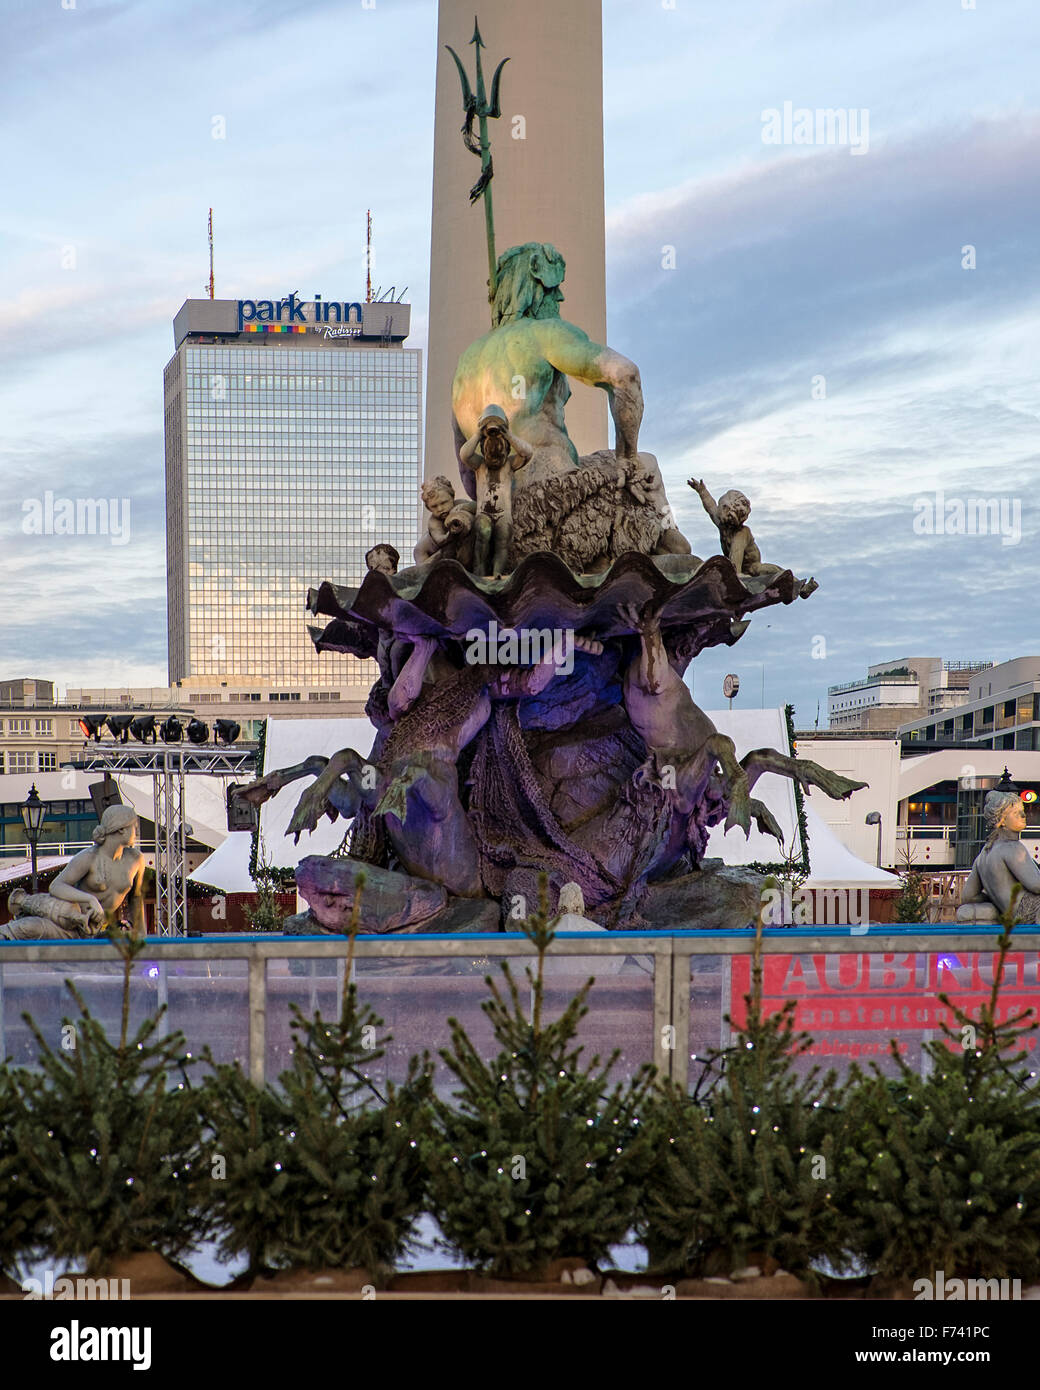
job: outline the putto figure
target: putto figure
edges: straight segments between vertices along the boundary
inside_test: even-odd
[[[747,523],[751,508],[750,500],[737,489],[727,490],[716,502],[702,479],[689,478],[688,485],[698,493],[705,511],[719,532],[722,553],[731,561],[738,575],[759,578],[770,578],[783,572],[783,567],[763,562],[759,548]],[[801,582],[800,597],[806,598],[819,587],[812,577]]]
[[[512,536],[512,474],[526,465],[534,453],[533,447],[509,431],[507,416],[500,406],[490,405],[482,413],[476,432],[466,441],[459,453],[459,463],[473,471],[476,490],[476,516],[474,526],[473,571],[475,575],[500,577],[508,571]]]
[[[366,567],[370,571],[374,570],[390,576],[397,574],[400,561],[400,555],[396,548],[387,543],[381,543],[369,550],[365,556]]]
[[[474,502],[456,500],[453,483],[444,476],[438,476],[423,484],[420,490],[422,499],[430,514],[427,534],[420,539],[413,552],[416,564],[438,558],[454,558],[468,568],[472,562],[473,537],[472,532],[475,510]]]

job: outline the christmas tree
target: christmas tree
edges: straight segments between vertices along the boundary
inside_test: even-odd
[[[356,899],[338,1021],[306,1016],[293,1004],[293,1062],[274,1086],[254,1086],[237,1064],[217,1066],[204,1087],[203,1106],[209,1128],[207,1163],[199,1176],[198,1195],[219,1238],[220,1258],[227,1262],[246,1255],[251,1274],[281,1269],[364,1269],[377,1281],[384,1279],[413,1242],[415,1222],[422,1211],[425,1185],[417,1135],[418,1114],[428,1086],[427,1065],[413,1058],[405,1084],[382,1093],[371,1076],[390,1039],[381,1035],[383,1024],[369,1006],[361,1003],[351,973],[358,904]]]
[[[597,1055],[586,1061],[575,1038],[594,979],[586,982],[555,1021],[545,1019],[544,957],[553,938],[543,878],[539,910],[525,921],[522,930],[537,950],[536,969],[525,968],[527,988],[521,990],[507,964],[502,964],[503,986],[487,976],[491,996],[483,1005],[500,1051],[485,1062],[458,1020],[450,1018],[451,1046],[440,1054],[460,1084],[453,1104],[431,1095],[423,1149],[429,1172],[430,1205],[450,1249],[498,1278],[543,1279],[553,1260],[576,1256],[591,1264],[605,1259],[611,1246],[624,1240],[635,1220],[641,1183],[651,1159],[643,1124],[650,1102],[654,1069],[645,1066],[630,1081],[609,1086],[608,1077],[620,1054],[616,1050],[602,1065]]]
[[[53,1048],[29,1015],[23,1015],[39,1046],[39,1069],[21,1068],[12,1074],[16,1113],[5,1144],[23,1190],[19,1244],[72,1265],[82,1263],[87,1275],[103,1274],[114,1259],[149,1250],[173,1257],[189,1249],[202,1229],[190,1201],[190,1179],[199,1155],[200,1125],[187,1073],[191,1063],[182,1033],[161,1036],[162,1009],[129,1034],[131,970],[145,943],[113,932],[112,939],[123,960],[121,1025],[118,1043],[112,1043],[71,982],[67,982],[81,1013],[76,1023],[64,1019],[61,1046]]]
[[[675,1274],[727,1276],[740,1268],[774,1262],[792,1274],[813,1277],[812,1263],[824,1256],[837,1269],[847,1264],[848,1229],[837,1200],[836,1179],[845,1160],[846,1130],[843,1093],[833,1072],[821,1077],[818,1067],[801,1076],[795,1064],[813,1043],[810,1035],[794,1031],[794,1000],[772,1014],[762,1017],[762,917],[760,913],[752,954],[751,990],[744,998],[746,1014],[729,1047],[713,1050],[702,1063],[692,1095],[671,1084],[665,1088],[654,1126],[658,1157],[646,1189],[645,1233],[653,1267]],[[771,900],[772,878],[764,884],[763,904]]]
[[[1026,1044],[1038,1026],[1030,1008],[1005,1016],[999,1000],[1012,941],[1014,899],[1004,917],[990,995],[974,1018],[943,993],[938,996],[953,1016],[954,1024],[941,1024],[944,1037],[924,1044],[930,1066],[926,1075],[917,1074],[891,1045],[899,1076],[887,1081],[879,1071],[860,1089],[855,1106],[861,1142],[851,1160],[849,1202],[860,1227],[863,1256],[881,1279],[931,1278],[941,1269],[947,1277],[1034,1278],[1040,1273],[1040,1097]]]
[[[37,1247],[42,1227],[40,1219],[40,1199],[25,1178],[25,1164],[20,1160],[15,1139],[16,1124],[23,1120],[25,1111],[17,1085],[17,1072],[4,1061],[0,1066],[0,1287],[5,1274],[15,1276],[19,1260],[41,1254]]]

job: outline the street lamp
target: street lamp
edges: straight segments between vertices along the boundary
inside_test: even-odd
[[[35,895],[38,886],[37,873],[37,847],[44,816],[45,806],[39,796],[34,782],[26,801],[20,808],[21,815],[31,852],[31,890]]]
[[[882,845],[882,817],[880,812],[876,811],[872,811],[865,816],[865,824],[870,825],[877,824],[877,840],[876,863],[878,868],[881,868]]]

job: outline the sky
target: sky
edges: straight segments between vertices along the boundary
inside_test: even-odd
[[[1040,470],[1040,111],[1036,75],[1040,14],[1034,0],[871,0],[868,6],[833,0],[604,0],[604,99],[609,344],[640,364],[646,407],[639,443],[657,454],[676,516],[697,555],[713,553],[716,536],[686,478],[746,492],[762,558],[818,579],[812,598],[758,615],[738,645],[701,654],[691,675],[698,704],[717,709],[726,672],[741,676],[740,705],[794,703],[797,726],[826,725],[826,686],[862,676],[868,664],[909,654],[998,661],[1039,652],[1037,481]],[[296,285],[334,299],[363,297],[365,209],[374,210],[375,282],[409,289],[415,346],[426,346],[436,0],[0,0],[6,60],[0,103],[5,193],[0,220],[0,679],[35,675],[69,687],[167,684],[162,371],[173,352],[172,317],[184,299],[206,293],[206,210],[215,207],[217,297],[250,297],[258,286]],[[26,534],[26,522],[52,496],[114,498],[129,517],[128,537]],[[795,112],[846,112],[856,143],[793,143]],[[984,535],[956,533],[974,498],[994,503]],[[791,141],[769,142],[785,111]]]

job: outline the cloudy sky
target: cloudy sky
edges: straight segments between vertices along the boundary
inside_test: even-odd
[[[748,492],[762,556],[818,578],[813,599],[758,617],[737,648],[703,655],[694,674],[699,704],[717,707],[726,670],[742,675],[742,704],[794,702],[800,727],[826,718],[826,685],[863,675],[867,663],[911,653],[1001,660],[1040,650],[1036,598],[1040,318],[1040,125],[1035,66],[1040,20],[1035,0],[870,0],[731,0],[724,5],[665,0],[604,0],[609,342],[640,363],[648,408],[640,442],[658,453],[676,512],[697,554],[711,553],[713,534],[685,477]],[[425,345],[436,11],[433,0],[167,0],[0,0],[6,62],[2,110],[5,189],[0,220],[0,679],[33,674],[68,685],[166,684],[161,372],[173,349],[171,317],[184,299],[204,294],[206,210],[217,208],[217,295],[231,298],[284,282],[357,298],[367,206],[376,215],[377,279],[409,286],[415,345]],[[130,498],[131,539],[25,535],[27,502],[54,496]],[[856,112],[864,147],[764,143],[763,113],[785,107]],[[925,534],[939,492],[946,502],[1004,498],[1005,535]],[[227,139],[210,138],[216,114],[226,118]],[[662,267],[662,247],[674,247],[674,269]]]

